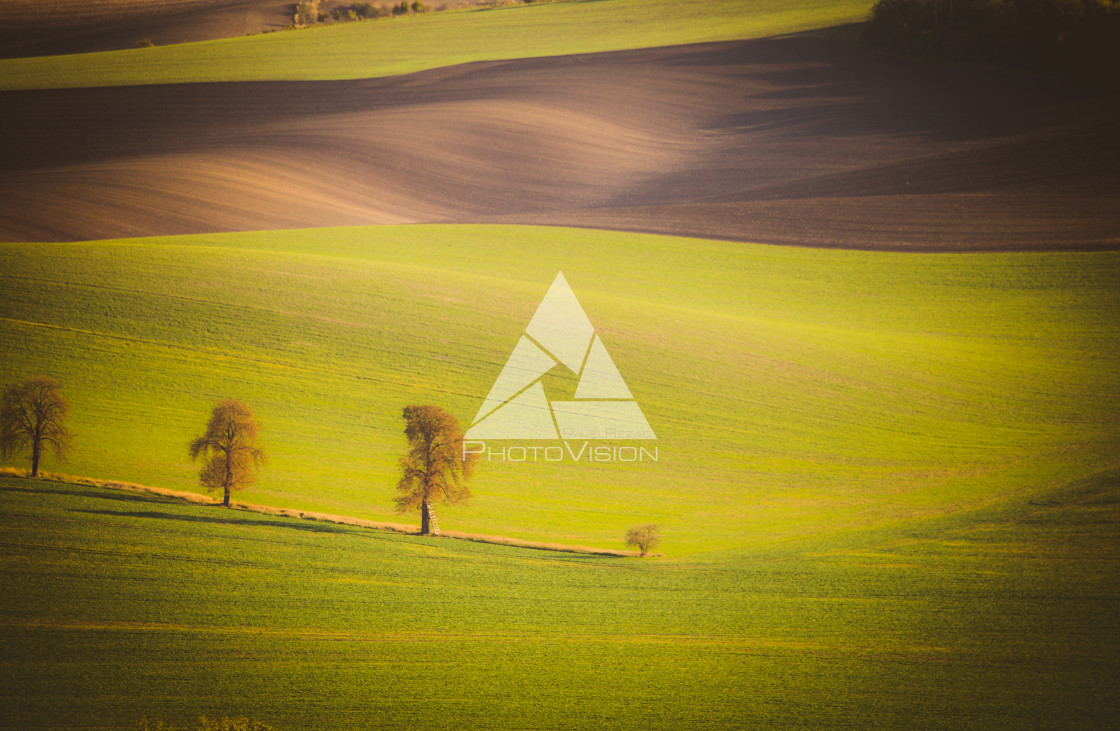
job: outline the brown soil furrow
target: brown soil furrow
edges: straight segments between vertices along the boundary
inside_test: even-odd
[[[80,240],[145,235],[404,222],[503,222],[585,226],[813,246],[913,249],[1100,249],[1120,244],[1120,143],[1117,96],[1073,90],[1056,80],[1018,72],[944,66],[878,56],[841,41],[803,37],[465,65],[399,77],[356,81],[234,83],[1,93],[0,130],[0,240]]]

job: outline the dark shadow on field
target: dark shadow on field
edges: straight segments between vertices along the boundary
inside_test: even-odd
[[[1059,77],[999,67],[930,63],[921,59],[893,56],[869,49],[859,43],[834,39],[845,34],[846,25],[815,32],[675,49],[649,61],[660,66],[732,73],[739,81],[737,93],[728,97],[726,114],[709,123],[707,129],[732,133],[774,131],[787,138],[840,141],[853,137],[894,137],[905,143],[916,135],[932,140],[961,142],[1003,137],[1069,120],[1061,106],[1099,95],[1076,87]]]
[[[393,542],[404,540],[412,544],[450,548],[454,547],[461,551],[473,552],[474,547],[518,551],[544,551],[557,561],[580,561],[624,558],[608,552],[585,552],[539,545],[525,545],[465,536],[422,536],[417,533],[378,529],[357,525],[343,525],[309,518],[301,519],[288,515],[274,516],[273,520],[249,517],[260,514],[249,511],[235,509],[215,511],[215,515],[195,515],[170,513],[151,510],[136,511],[101,509],[69,508],[69,512],[113,517],[159,519],[189,523],[204,523],[235,526],[284,528],[314,533],[344,534],[369,540]],[[129,492],[116,494],[104,492],[110,488],[47,481],[38,489],[0,484],[0,497],[5,493],[41,494],[73,498],[94,498],[122,502],[173,507],[218,508],[218,505],[206,505],[184,501],[172,496],[162,496]],[[451,555],[431,554],[422,558],[437,560],[455,560]],[[22,480],[33,478],[17,477]]]
[[[124,502],[141,502],[159,504],[184,504],[177,499],[137,493],[117,494],[103,492],[104,488],[80,485],[64,486],[60,483],[47,482],[40,488],[31,488],[0,485],[0,493],[8,492],[15,493],[56,495],[68,497],[92,498]]]
[[[291,519],[272,521],[240,517],[238,514],[232,514],[227,517],[211,516],[185,515],[151,511],[128,512],[111,510],[98,510],[74,509],[73,512],[120,517],[172,520],[191,523],[205,523],[236,526],[255,526],[323,533],[346,533],[345,528],[320,522],[299,522]]]

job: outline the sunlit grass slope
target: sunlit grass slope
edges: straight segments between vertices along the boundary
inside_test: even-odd
[[[718,563],[590,558],[445,540],[397,536],[326,524],[181,504],[94,488],[0,477],[0,711],[7,729],[134,729],[140,716],[159,717],[181,729],[201,716],[251,716],[281,731],[420,728],[677,729],[786,728],[1107,728],[1120,710],[1120,677],[1118,472],[1113,470],[1071,487],[1058,504],[995,513],[928,539],[908,539],[771,559]]]
[[[471,506],[442,509],[441,526],[465,531],[618,548],[627,526],[660,522],[668,557],[741,548],[758,553],[874,529],[886,536],[969,509],[1037,499],[1118,462],[1120,367],[1120,256],[1116,252],[916,255],[781,248],[633,234],[528,227],[414,226],[252,233],[51,245],[0,244],[0,382],[45,372],[65,382],[77,439],[70,463],[46,469],[183,489],[199,489],[185,446],[202,429],[213,401],[226,396],[245,399],[259,416],[271,461],[244,501],[383,519],[390,519],[398,461],[404,447],[400,409],[410,403],[436,403],[469,423],[557,272],[563,271],[657,435],[658,462],[635,464],[480,464]]]
[[[321,27],[305,30],[174,46],[103,53],[0,61],[0,89],[56,88],[219,81],[339,79],[380,77],[475,61],[512,59],[766,37],[862,20],[873,3],[869,0],[802,0],[793,4],[776,0],[599,0],[535,4],[481,10],[449,12]]]

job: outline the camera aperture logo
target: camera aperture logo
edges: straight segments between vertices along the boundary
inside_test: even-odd
[[[466,433],[464,441],[464,456],[474,453],[487,460],[559,462],[563,461],[616,462],[658,461],[657,447],[606,444],[592,445],[593,440],[653,440],[657,438],[568,283],[560,271],[541,302]],[[572,400],[549,400],[541,379],[556,368],[566,368],[579,377]],[[488,442],[500,440],[559,440],[561,445],[491,446]]]

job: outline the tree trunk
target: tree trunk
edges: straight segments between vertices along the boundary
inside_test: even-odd
[[[223,507],[230,507],[231,503],[232,469],[232,458],[228,448],[225,453],[225,461],[226,471],[224,483],[224,494]]]
[[[421,535],[439,535],[439,530],[433,508],[427,499],[422,502],[422,514]]]
[[[39,466],[41,454],[41,441],[37,440],[33,440],[32,449],[32,460],[31,477],[35,477],[38,476]]]

